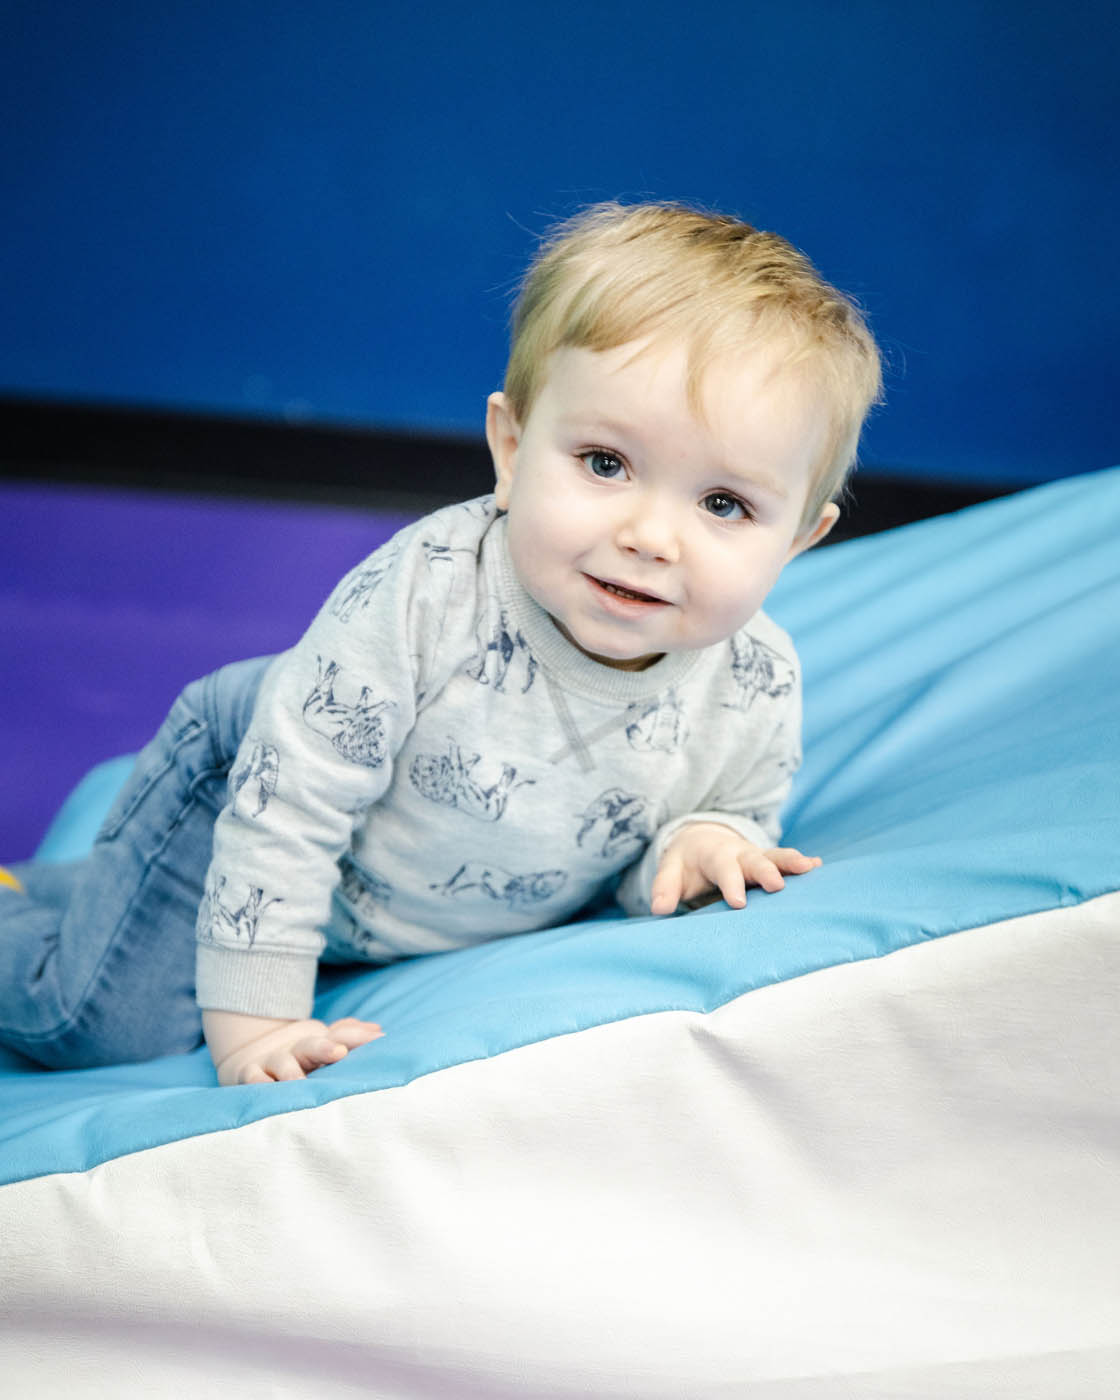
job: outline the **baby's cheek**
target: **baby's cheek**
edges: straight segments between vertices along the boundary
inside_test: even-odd
[[[725,580],[721,583],[714,581],[699,599],[695,620],[696,625],[703,630],[708,638],[708,643],[713,645],[731,635],[746,623],[757,609],[753,590],[745,589],[739,580]]]
[[[591,504],[582,494],[572,493],[562,499],[552,521],[550,533],[554,546],[564,553],[579,552],[591,545],[600,536],[611,533],[609,518],[602,509],[594,509]]]
[[[727,635],[746,624],[763,605],[781,570],[781,559],[768,556],[752,562],[751,566],[725,572],[721,581],[715,581],[711,596],[714,610],[718,610],[721,620],[727,627]]]

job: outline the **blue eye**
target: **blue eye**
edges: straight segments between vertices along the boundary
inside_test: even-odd
[[[595,449],[579,454],[580,460],[584,462],[592,474],[602,479],[613,479],[625,470],[621,459],[611,452]]]
[[[750,518],[750,511],[740,499],[727,492],[720,491],[711,493],[703,498],[702,504],[705,510],[723,520],[735,520]]]

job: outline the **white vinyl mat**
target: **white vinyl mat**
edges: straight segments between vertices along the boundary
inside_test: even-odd
[[[765,987],[707,1014],[668,1011],[609,1024],[427,1075],[409,1084],[123,1156],[88,1171],[23,1181],[0,1190],[0,1375],[10,1395],[140,1397],[219,1394],[400,1400],[615,1397],[643,1400],[960,1400],[1114,1400],[1120,1373],[1120,1123],[1118,1119],[1120,895],[1113,894]]]

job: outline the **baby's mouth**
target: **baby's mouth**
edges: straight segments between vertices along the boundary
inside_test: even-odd
[[[663,604],[667,601],[662,598],[625,587],[621,585],[591,576],[598,586],[618,597],[632,601],[656,604]]]

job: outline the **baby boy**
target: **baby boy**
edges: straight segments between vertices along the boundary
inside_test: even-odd
[[[403,530],[340,582],[298,645],[267,665],[247,725],[215,724],[242,737],[213,836],[211,867],[190,874],[200,892],[195,988],[203,1029],[222,1084],[301,1078],[381,1033],[371,1022],[309,1020],[319,960],[381,962],[564,923],[608,887],[628,913],[663,915],[712,893],[741,908],[751,885],[772,892],[819,862],[779,843],[779,812],[800,759],[800,672],[790,639],[759,610],[785,564],[829,532],[865,416],[880,391],[879,355],[858,311],[783,240],[726,217],[661,204],[596,206],[556,229],[535,258],[518,298],[505,388],[488,400],[487,435],[497,477],[494,495],[440,510]],[[223,706],[249,714],[245,695]]]
[[[818,862],[778,843],[778,813],[799,760],[799,674],[790,639],[759,610],[785,563],[826,535],[838,512],[833,502],[879,382],[877,353],[858,315],[786,242],[732,220],[667,206],[593,208],[556,232],[529,271],[518,306],[505,389],[488,400],[487,433],[498,482],[493,496],[440,511],[402,532],[342,581],[304,637],[266,676],[220,820],[199,923],[197,995],[220,1076],[227,1081],[289,1077],[335,1059],[375,1029],[352,1021],[332,1033],[307,1022],[319,956],[380,961],[565,922],[615,877],[624,909],[663,915],[712,889],[740,908],[750,884],[774,891]]]

